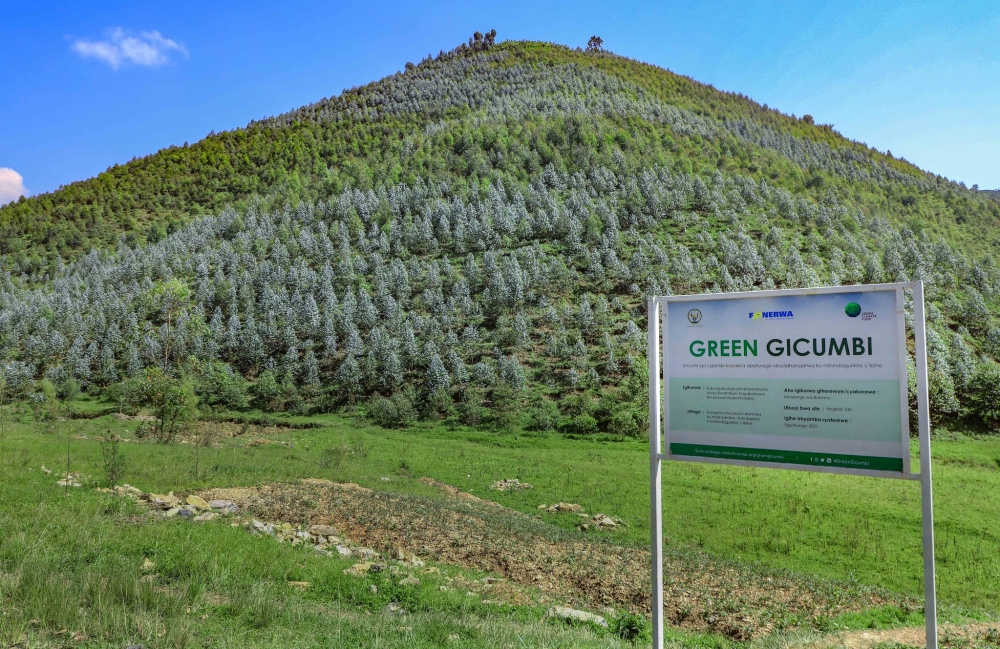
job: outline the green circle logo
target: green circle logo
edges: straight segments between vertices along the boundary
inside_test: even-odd
[[[861,308],[859,304],[855,302],[851,302],[845,306],[845,313],[850,317],[857,317],[861,312]]]

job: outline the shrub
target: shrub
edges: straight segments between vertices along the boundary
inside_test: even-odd
[[[1000,431],[1000,365],[992,362],[984,362],[977,367],[970,382],[967,392],[970,413],[977,417],[991,430]]]
[[[274,375],[270,370],[266,370],[259,375],[254,383],[250,387],[249,391],[252,397],[252,404],[262,410],[280,410],[284,407],[283,391],[282,386],[279,384]]]
[[[423,393],[422,397],[419,401],[420,409],[420,413],[424,418],[433,419],[442,416],[447,416],[453,403],[450,391],[447,387],[440,387],[432,391]]]
[[[516,424],[518,411],[521,405],[521,396],[519,392],[505,383],[499,383],[490,390],[491,414],[492,425],[499,430],[509,430]]]
[[[622,404],[614,409],[609,426],[609,432],[623,436],[636,437],[642,436],[647,430],[647,423],[648,415],[639,412],[638,409],[629,404]]]
[[[58,403],[56,389],[52,382],[47,379],[43,379],[37,382],[37,391],[30,393],[32,409],[35,421],[47,421],[54,420],[58,415]]]
[[[485,410],[482,405],[482,398],[478,390],[469,386],[463,391],[457,408],[459,419],[463,424],[474,427],[480,425],[483,421],[485,417]]]
[[[403,428],[409,425],[416,416],[410,399],[404,394],[396,393],[391,398],[378,397],[368,402],[367,417],[374,423],[384,428]]]
[[[531,405],[528,411],[526,424],[528,429],[539,431],[554,430],[558,427],[559,419],[559,410],[555,403],[547,399],[542,398],[538,398]]]
[[[1000,358],[1000,328],[994,327],[987,332],[984,343],[984,347],[988,353],[989,353],[995,358]]]
[[[219,407],[227,409],[242,409],[248,407],[248,383],[244,377],[233,370],[228,364],[219,362],[210,362],[203,367],[199,379],[196,392],[202,402],[214,407]]]
[[[588,435],[598,432],[598,427],[597,420],[589,414],[584,413],[572,417],[566,418],[563,422],[560,428],[566,434]]]
[[[937,415],[956,415],[961,408],[955,392],[955,384],[950,375],[937,369],[929,371],[928,381],[929,399],[931,413]]]
[[[152,435],[158,442],[170,442],[195,419],[197,412],[197,400],[192,383],[188,380],[167,375],[158,367],[148,369],[143,375],[127,381],[123,394],[128,396],[134,406],[150,408],[155,419],[150,427],[142,429],[143,435],[137,430],[137,436]]]

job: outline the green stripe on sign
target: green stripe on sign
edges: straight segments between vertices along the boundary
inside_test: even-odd
[[[903,472],[903,462],[902,458],[817,453],[811,452],[731,447],[692,444],[670,443],[670,455],[754,462],[761,462],[832,467],[846,469],[899,472]]]

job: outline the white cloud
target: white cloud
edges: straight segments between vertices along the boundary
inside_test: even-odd
[[[184,45],[162,36],[158,31],[142,32],[137,36],[126,34],[122,28],[115,28],[110,31],[108,40],[96,41],[77,39],[73,44],[72,49],[85,58],[95,58],[109,64],[113,69],[117,69],[124,63],[128,63],[150,67],[158,66],[168,62],[172,53],[177,53],[186,57],[187,51]]]
[[[27,196],[29,193],[23,183],[23,178],[19,173],[12,169],[4,167],[0,167],[0,206],[16,200],[22,195]]]

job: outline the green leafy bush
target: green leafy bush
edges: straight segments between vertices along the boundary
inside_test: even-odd
[[[281,410],[284,405],[283,392],[282,387],[276,379],[273,372],[266,370],[259,375],[249,389],[252,399],[253,405],[263,410]]]
[[[560,430],[566,434],[587,435],[598,432],[598,424],[596,419],[588,413],[583,413],[574,416],[565,418],[560,426]]]
[[[553,401],[540,397],[533,401],[527,412],[526,420],[526,426],[529,430],[542,431],[556,430],[558,426],[560,417],[558,407]]]
[[[411,400],[404,394],[398,393],[389,398],[377,397],[368,403],[367,412],[368,418],[374,423],[385,428],[404,428],[410,425],[415,418],[415,412]]]
[[[207,362],[201,369],[198,379],[196,392],[201,402],[213,407],[234,410],[242,409],[248,407],[248,382],[243,376],[233,371],[229,364],[218,362]]]
[[[987,362],[981,364],[977,367],[969,384],[967,393],[970,411],[989,428],[994,431],[1000,431],[1000,365],[992,362]]]
[[[143,374],[125,381],[120,388],[120,397],[128,399],[133,407],[150,409],[155,419],[150,427],[142,427],[136,432],[137,436],[149,436],[160,442],[166,443],[172,441],[194,421],[197,415],[197,407],[198,401],[192,381],[183,377],[174,377],[164,373],[160,367],[148,368]]]
[[[473,387],[467,387],[461,392],[459,401],[457,405],[457,410],[459,419],[464,425],[475,427],[481,425],[485,419],[486,413],[479,390]]]

